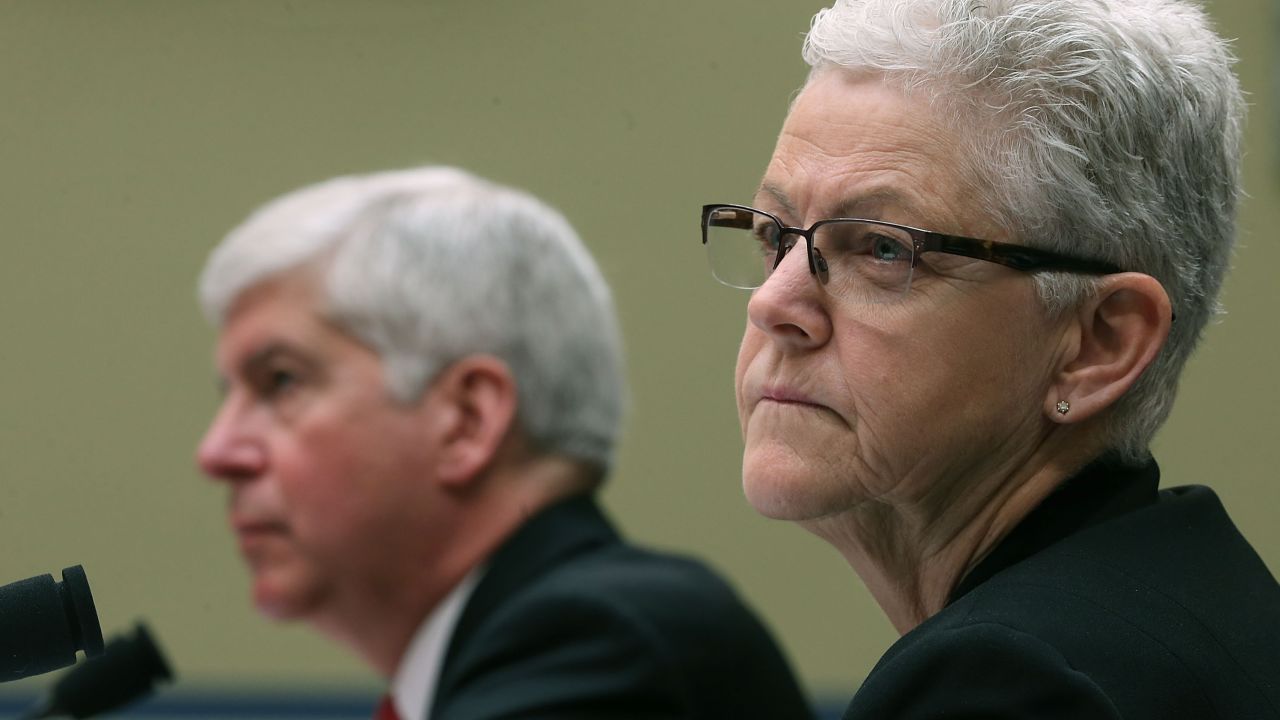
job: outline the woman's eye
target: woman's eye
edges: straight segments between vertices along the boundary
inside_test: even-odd
[[[753,233],[762,250],[766,252],[776,252],[778,245],[778,234],[775,228],[769,225],[759,225],[754,228]]]
[[[872,239],[871,249],[872,255],[875,259],[887,262],[895,262],[903,260],[906,253],[906,250],[901,243],[891,238],[884,236],[877,236]]]

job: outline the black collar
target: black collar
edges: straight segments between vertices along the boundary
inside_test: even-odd
[[[1125,465],[1115,455],[1108,453],[1097,458],[1064,482],[1027,516],[972,570],[966,575],[953,592],[947,604],[954,602],[1001,571],[1085,528],[1154,503],[1158,495],[1159,469],[1153,458],[1140,466]]]

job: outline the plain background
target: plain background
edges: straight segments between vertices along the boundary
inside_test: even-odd
[[[223,520],[224,492],[194,471],[192,451],[216,403],[210,352],[214,338],[192,299],[194,281],[208,250],[255,206],[287,190],[338,174],[430,163],[456,164],[545,197],[575,223],[613,284],[628,344],[632,408],[606,502],[633,539],[704,556],[724,571],[773,626],[810,690],[839,697],[852,691],[895,635],[858,580],[833,550],[796,527],[760,518],[742,498],[731,374],[747,298],[710,280],[696,228],[702,202],[749,200],[790,99],[804,78],[801,37],[819,2],[710,0],[489,0],[422,2],[299,0],[64,2],[31,0],[0,6],[0,583],[83,563],[108,635],[146,618],[188,686],[242,682],[273,686],[376,686],[379,681],[343,650],[299,627],[275,627],[249,609],[247,579]],[[1273,90],[1276,8],[1260,0],[1213,4],[1223,35],[1238,38],[1239,74],[1252,96],[1241,241],[1224,296],[1229,313],[1211,329],[1185,377],[1173,417],[1155,445],[1168,485],[1210,482],[1271,567],[1280,568],[1277,402],[1277,167]],[[968,400],[961,386],[937,411]]]

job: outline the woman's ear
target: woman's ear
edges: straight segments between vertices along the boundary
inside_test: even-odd
[[[468,485],[493,463],[515,422],[518,403],[517,385],[511,371],[503,361],[488,355],[471,355],[457,361],[441,372],[428,389],[426,411],[430,413],[436,445],[439,450],[435,463],[437,479],[446,487],[460,488]]]
[[[1079,422],[1094,416],[1113,404],[1130,388],[1153,361],[1166,341],[1172,322],[1171,303],[1162,285],[1150,275],[1128,272],[1105,276],[1099,281],[1097,293],[1083,304],[1074,316],[1079,340],[1060,361],[1055,381],[1045,401],[1045,411],[1053,420],[1063,423]]]

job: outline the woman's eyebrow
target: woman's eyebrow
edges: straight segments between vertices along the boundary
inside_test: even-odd
[[[753,203],[758,204],[764,195],[774,202],[782,209],[783,213],[793,218],[798,217],[798,212],[795,206],[791,201],[789,197],[780,187],[768,182],[762,182],[754,196]]]
[[[914,223],[927,224],[930,219],[909,199],[902,193],[892,187],[880,186],[844,200],[837,205],[827,219],[838,217],[862,217],[868,219],[879,219],[885,208],[890,207],[905,213],[904,219],[909,219]],[[798,210],[785,191],[773,183],[763,182],[756,193],[754,202],[758,204],[766,198],[777,204],[787,216],[796,222],[800,222]]]
[[[835,217],[863,217],[869,219],[883,219],[885,208],[891,208],[905,214],[902,220],[909,219],[916,223],[923,223],[926,219],[918,208],[904,195],[891,187],[881,186],[842,201],[834,210]]]

